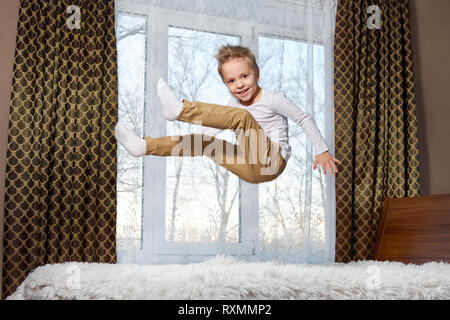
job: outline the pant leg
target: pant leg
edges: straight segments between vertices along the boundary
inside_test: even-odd
[[[200,134],[190,134],[188,135],[181,135],[160,137],[156,138],[145,136],[146,144],[146,155],[167,156],[201,156],[205,155],[211,159],[217,164],[222,166],[246,181],[254,184],[254,178],[253,169],[249,166],[245,164],[245,159],[239,155],[243,154],[238,151],[238,145],[230,143],[228,141],[217,138],[213,136],[209,136]]]
[[[271,141],[266,135],[263,129],[250,113],[242,108],[199,102],[191,102],[183,99],[183,107],[177,120],[221,129],[231,129],[235,132],[238,145],[232,144],[224,140],[201,134],[193,134],[181,136],[172,136],[156,138],[145,137],[147,145],[147,154],[163,156],[199,156],[206,155],[218,164],[224,167],[250,183],[259,183],[273,180],[281,174],[286,166],[286,162],[279,152],[280,148],[279,144]]]

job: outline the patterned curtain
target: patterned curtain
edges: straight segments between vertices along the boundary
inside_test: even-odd
[[[336,262],[345,262],[369,259],[372,257],[383,201],[387,197],[411,197],[419,195],[419,165],[418,132],[409,15],[409,0],[339,0],[337,9],[335,35],[335,129],[336,157],[342,160],[341,172],[336,177]]]
[[[11,294],[30,272],[37,267],[45,264],[72,261],[87,262],[116,263],[116,142],[114,136],[114,126],[117,121],[118,95],[114,0],[22,0],[20,7],[17,34],[9,126],[5,194],[4,262],[2,278],[3,298]]]

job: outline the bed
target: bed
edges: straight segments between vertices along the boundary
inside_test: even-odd
[[[73,262],[41,266],[31,272],[13,295],[9,296],[9,300],[46,299],[80,299],[84,300],[105,299],[126,300],[130,299],[177,300],[271,300],[308,299],[321,300],[374,299],[397,300],[437,299],[450,300],[450,194],[397,199],[385,198],[374,252],[373,259],[348,263],[310,264],[291,264],[276,262],[245,262],[234,256],[218,255],[201,263],[158,265],[77,263]]]
[[[420,264],[425,262],[438,261],[450,262],[450,194],[438,194],[440,195],[422,196],[403,198],[386,198],[384,201],[382,214],[379,225],[377,239],[374,252],[373,259],[380,261],[399,261],[399,262]]]

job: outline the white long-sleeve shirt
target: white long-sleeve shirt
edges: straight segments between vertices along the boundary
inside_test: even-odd
[[[267,136],[274,142],[279,143],[281,148],[280,153],[286,161],[291,157],[291,147],[289,144],[288,118],[292,119],[297,125],[301,126],[314,146],[314,156],[323,152],[329,150],[320,132],[311,116],[305,113],[287,98],[283,93],[263,89],[259,101],[249,106],[245,106],[241,105],[238,99],[233,96],[230,99],[228,105],[230,106],[243,108],[249,111],[264,130]],[[223,130],[204,126],[201,126],[202,133],[208,135],[215,136],[230,129]]]

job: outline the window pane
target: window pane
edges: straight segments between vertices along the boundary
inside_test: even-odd
[[[312,145],[302,128],[289,119],[289,140],[292,150],[291,157],[285,170],[279,178],[271,182],[260,185],[259,192],[259,239],[262,249],[271,250],[313,250],[318,257],[323,254],[325,236],[324,213],[324,194],[325,180],[320,173],[320,169],[312,170],[314,158]],[[284,92],[288,98],[307,114],[311,115],[322,134],[324,133],[324,49],[322,45],[265,37],[259,37],[259,59],[261,74],[260,86],[269,90]]]
[[[146,17],[122,13],[118,15],[116,28],[118,59],[119,101],[119,121],[132,130],[139,136],[143,135],[144,124],[145,80]],[[117,204],[117,247],[129,253],[136,248],[140,248],[141,242],[142,198],[142,184],[143,158],[134,158],[118,143]],[[120,257],[122,261],[125,257]]]
[[[166,240],[182,242],[213,242],[217,241],[234,242],[239,241],[239,180],[237,176],[218,165],[211,159],[205,156],[197,157],[167,157],[166,174],[167,178],[166,191]],[[230,96],[217,71],[217,64],[215,56],[219,47],[225,44],[239,44],[239,38],[220,34],[196,31],[180,28],[170,27],[168,45],[168,83],[180,100],[184,98],[190,101],[200,101],[226,105]],[[199,125],[176,121],[167,121],[167,135],[182,135],[194,133],[201,133]],[[217,136],[236,144],[233,132],[224,132]]]

